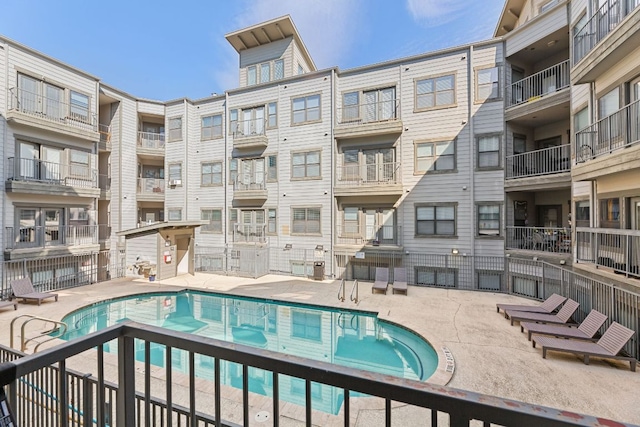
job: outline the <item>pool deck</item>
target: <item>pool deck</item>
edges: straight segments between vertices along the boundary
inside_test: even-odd
[[[391,286],[386,294],[371,294],[371,283],[360,283],[358,304],[349,301],[349,286],[345,303],[337,300],[339,281],[317,281],[274,275],[253,279],[204,274],[180,276],[169,280],[152,282],[142,279],[123,279],[59,291],[59,302],[47,301],[40,306],[20,303],[17,311],[6,309],[0,311],[0,343],[9,346],[9,323],[18,315],[29,314],[58,320],[71,311],[86,305],[108,298],[143,292],[177,290],[186,288],[203,289],[230,294],[278,299],[288,301],[378,312],[380,318],[400,324],[413,330],[431,342],[441,358],[439,369],[432,380],[452,387],[640,425],[640,409],[637,394],[640,389],[640,372],[630,372],[629,363],[594,359],[586,366],[578,357],[550,352],[546,359],[542,358],[540,349],[534,349],[517,324],[513,327],[495,308],[496,302],[534,304],[531,300],[502,294],[415,287],[409,287],[408,296],[391,294]],[[375,419],[383,419],[384,411],[380,408],[363,408],[353,414],[352,425],[367,426]],[[406,407],[397,407],[398,421],[402,420],[405,425],[416,425],[423,422],[424,414]],[[455,361],[455,371],[452,376],[444,370],[447,364],[442,351],[443,346],[450,351]]]

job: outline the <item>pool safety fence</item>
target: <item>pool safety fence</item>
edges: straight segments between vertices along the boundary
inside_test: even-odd
[[[292,410],[309,426],[328,423],[350,425],[353,417],[353,397],[362,392],[378,399],[384,408],[380,414],[385,426],[400,422],[391,406],[401,404],[428,409],[420,415],[425,416],[427,425],[459,427],[479,424],[509,426],[542,425],[551,427],[612,425],[627,426],[623,423],[476,393],[307,359],[290,355],[284,358],[281,353],[126,321],[32,355],[21,356],[4,348],[0,354],[5,363],[0,364],[0,387],[4,387],[18,426],[34,425],[33,420],[42,420],[41,425],[54,426],[130,426],[134,427],[167,426],[218,426],[257,425],[258,415],[270,417],[273,427],[280,425],[281,413],[289,423],[292,419],[285,416]],[[313,388],[318,384],[324,384],[333,388],[343,396],[341,411],[330,420],[312,408]],[[279,398],[282,387],[291,379],[301,382],[304,398],[299,405],[285,405]],[[225,362],[232,362],[241,374],[237,383],[240,392],[221,386]],[[269,385],[268,393],[261,395],[249,392],[250,372],[252,368],[261,372]],[[179,378],[174,373],[173,350],[186,351],[188,360],[186,374]],[[196,362],[203,359],[212,361],[213,377],[204,381],[195,377]],[[84,375],[68,368],[80,354],[87,364],[95,362],[95,371]],[[151,360],[158,347],[162,349],[162,366],[151,370]],[[255,413],[255,404],[260,404],[260,413]]]

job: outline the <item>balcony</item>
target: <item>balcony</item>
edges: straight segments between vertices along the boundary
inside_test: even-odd
[[[640,101],[636,101],[576,133],[575,146],[577,163],[574,167],[574,179],[580,180],[593,178],[603,174],[623,171],[640,167],[640,145],[636,145],[640,140]]]
[[[10,157],[7,164],[7,174],[8,178],[5,187],[7,192],[58,196],[99,197],[99,193],[97,171],[86,164],[76,163],[65,164],[45,161],[31,158],[27,159]]]
[[[6,116],[7,121],[20,125],[36,127],[46,131],[52,131],[67,136],[73,136],[94,141],[99,139],[96,117],[88,108],[83,108],[76,105],[72,105],[57,98],[50,98],[15,87],[8,90],[9,104]]]
[[[265,149],[268,145],[268,139],[266,135],[266,122],[263,117],[258,119],[255,119],[240,121],[231,124],[232,128],[233,144],[234,148],[241,149]]]
[[[98,177],[98,182],[100,190],[100,199],[107,200],[111,198],[111,175],[101,174]]]
[[[403,129],[403,124],[400,118],[399,104],[399,100],[395,99],[391,99],[385,101],[352,105],[345,105],[337,108],[337,123],[334,130],[334,136],[341,139],[367,137],[385,135],[398,135],[402,133]]]
[[[522,250],[552,253],[568,254],[572,252],[571,230],[566,228],[542,227],[526,227],[506,226],[506,236],[505,247],[509,250]]]
[[[234,181],[233,188],[234,191],[233,196],[234,200],[250,200],[263,201],[267,199],[268,195],[266,184],[266,174],[257,174],[255,175],[240,176]]]
[[[336,178],[334,191],[336,196],[361,196],[365,197],[376,196],[398,196],[402,195],[403,191],[401,180],[401,162],[389,162],[385,163],[364,164],[364,163],[336,166]]]
[[[600,228],[578,227],[576,231],[576,260],[581,263],[590,263],[596,266],[610,268],[615,272],[640,279],[640,230],[627,230]]]
[[[640,42],[640,3],[636,0],[607,0],[586,23],[582,28],[577,30],[573,38],[573,66],[572,79],[574,84],[580,84],[594,81],[597,76],[633,52]]]
[[[338,224],[336,228],[335,244],[339,246],[356,246],[360,248],[367,247],[371,248],[376,247],[380,247],[380,249],[401,249],[402,243],[402,227],[395,225],[374,225],[352,224]]]
[[[239,224],[237,223],[233,225],[233,243],[267,243],[266,232],[266,224]]]
[[[139,157],[152,159],[161,157],[164,158],[165,152],[165,136],[163,133],[145,132],[138,132],[137,147],[137,153]]]
[[[506,157],[505,187],[520,190],[530,190],[546,188],[560,184],[570,184],[571,178],[570,144],[566,144],[558,146],[512,155]]]
[[[157,178],[138,178],[137,195],[137,201],[164,201],[165,194],[165,180]]]
[[[111,143],[111,130],[110,126],[103,124],[98,124],[98,130],[100,139],[99,140],[99,151],[107,152],[111,151],[112,146]]]
[[[54,254],[58,250],[67,250],[70,248],[75,248],[81,250],[88,250],[86,246],[98,245],[98,225],[49,225],[45,226],[35,226],[5,227],[5,252],[15,252],[32,253],[35,251],[47,250],[50,254]],[[15,259],[17,254],[12,253],[10,257]]]

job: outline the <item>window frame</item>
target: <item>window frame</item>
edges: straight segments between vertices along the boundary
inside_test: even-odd
[[[414,112],[422,112],[440,109],[457,107],[457,71],[450,73],[445,73],[417,78],[414,79]],[[449,104],[437,105],[437,93],[436,86],[437,80],[444,77],[453,77],[453,102]],[[434,101],[432,106],[426,107],[418,107],[418,84],[427,80],[433,80],[434,88],[433,93],[432,91]]]
[[[457,214],[458,202],[435,202],[433,203],[418,203],[414,204],[414,237],[419,238],[457,238],[457,221],[458,217]],[[449,222],[453,221],[453,234],[437,234],[437,227],[438,222],[437,215],[437,208],[453,208],[453,220],[440,220],[440,222]],[[434,234],[419,234],[418,231],[419,227],[418,226],[419,221],[429,221],[433,222]],[[418,220],[418,210],[421,208],[434,208],[434,220]]]
[[[280,58],[273,61],[273,66],[272,68],[273,72],[272,76],[272,81],[275,81],[283,79],[285,75],[285,63],[284,58]],[[282,69],[282,75],[277,77],[276,72],[277,66],[278,62],[282,64],[281,71]]]
[[[316,180],[322,180],[322,149],[317,150],[293,151],[292,150],[291,155],[290,163],[291,175],[290,180],[293,181]],[[294,177],[294,167],[302,165],[294,165],[294,157],[301,154],[305,156],[305,161],[304,166],[305,172],[304,176],[300,177]],[[316,163],[309,163],[306,158],[313,153],[318,153],[318,175],[308,175],[308,171],[309,165],[313,165]]]
[[[278,182],[278,157],[276,153],[271,155],[265,155],[265,160],[266,182]],[[275,159],[274,160],[275,165],[271,166],[271,159]],[[271,173],[273,170],[273,174]]]
[[[278,235],[278,218],[277,211],[278,209],[274,207],[272,208],[268,207],[264,210],[266,210],[266,216],[265,214],[266,222],[266,233],[267,235],[271,235],[273,236]],[[274,213],[273,220],[272,222],[270,215],[272,211]],[[273,231],[270,231],[270,226],[273,222]]]
[[[445,289],[454,288],[458,288],[459,273],[459,269],[455,268],[445,267],[421,266],[414,266],[414,272],[415,282],[416,286],[421,286],[441,288]],[[453,285],[438,285],[438,279],[437,281],[438,274],[442,274],[444,273],[449,274],[453,274]],[[419,272],[434,273],[434,284],[422,283],[419,282]]]
[[[183,185],[182,170],[182,162],[172,162],[167,164],[167,169],[166,173],[167,185],[171,187],[171,181],[180,180],[180,185],[174,185],[180,187]],[[180,170],[180,177],[176,179],[177,178],[172,178],[171,167],[173,166],[179,166]]]
[[[68,113],[70,118],[84,123],[91,124],[91,120],[90,117],[92,112],[91,105],[91,99],[92,99],[90,95],[80,91],[72,89],[68,89],[69,109]],[[75,113],[72,110],[74,106],[73,99],[74,94],[78,95],[82,97],[86,98],[86,117],[81,114]],[[44,82],[42,83],[49,84],[48,82]],[[54,84],[53,86],[58,86]]]
[[[278,112],[277,101],[273,101],[265,103],[265,109],[266,129],[274,129],[278,128]],[[274,111],[271,115],[271,108],[273,105]],[[271,122],[272,116],[274,120],[273,125]]]
[[[502,77],[502,63],[495,63],[497,64],[475,67],[474,70],[474,103],[481,103],[488,102],[501,101],[502,99],[503,91],[501,87]],[[497,93],[495,97],[488,97],[484,99],[479,98],[479,90],[480,86],[478,83],[479,73],[483,71],[492,69],[497,68],[497,81],[495,82],[497,86]],[[490,83],[494,85],[494,82]]]
[[[172,142],[181,141],[183,138],[183,116],[175,116],[167,119],[168,123],[167,130],[168,128],[167,137],[167,142]],[[172,122],[179,121],[180,126],[172,129]],[[174,135],[179,129],[179,136]]]
[[[305,94],[294,97],[291,97],[291,121],[290,126],[298,126],[315,123],[322,123],[322,92],[317,92],[315,93]],[[309,99],[317,96],[318,100],[318,107],[311,107],[318,110],[318,118],[312,120],[308,119],[309,111],[309,107],[307,106]],[[297,122],[295,120],[295,115],[296,111],[304,111],[304,120]],[[295,110],[294,108],[295,102],[302,99],[304,102],[304,109],[300,110]]]
[[[167,211],[167,221],[170,222],[179,222],[183,220],[182,217],[182,208],[168,208]],[[172,213],[176,213],[177,211],[179,214],[179,219],[172,219]]]
[[[476,226],[476,238],[483,239],[502,239],[504,234],[502,229],[503,225],[503,202],[498,201],[494,202],[490,201],[486,201],[484,202],[476,202],[476,212],[475,216]],[[481,230],[492,230],[494,229],[482,228],[480,226],[481,221],[480,218],[480,208],[488,206],[493,207],[498,207],[498,222],[497,233],[485,234],[481,234]]]
[[[477,134],[475,135],[476,153],[476,159],[475,159],[477,171],[496,170],[502,169],[502,139],[503,134],[500,132],[492,132],[494,133]],[[480,166],[480,160],[481,154],[488,153],[494,153],[497,151],[480,151],[480,140],[484,138],[491,138],[496,137],[498,138],[497,165],[484,166]]]
[[[206,161],[200,163],[201,168],[201,172],[200,177],[201,175],[200,186],[203,187],[213,187],[222,186],[224,182],[224,169],[221,161]],[[218,164],[220,168],[219,176],[220,174],[220,178],[219,182],[214,182],[213,178],[218,174],[212,170],[209,174],[205,174],[204,169],[206,165],[213,167]],[[211,183],[204,183],[204,175],[210,175],[211,177]]]
[[[257,64],[254,64],[247,67],[247,86],[252,86],[257,84],[258,83]],[[250,77],[253,70],[253,81],[252,83]]]
[[[213,140],[222,138],[224,136],[223,129],[223,118],[221,113],[216,113],[218,114],[214,114],[203,116],[201,116],[201,141]],[[211,119],[212,123],[210,126],[205,126],[204,121],[207,119]],[[210,136],[204,136],[206,128],[210,131]],[[217,116],[220,121],[220,125],[215,125],[215,120]],[[219,133],[215,133],[215,129],[219,127]]]
[[[432,174],[453,173],[457,172],[457,137],[452,138],[445,138],[430,140],[418,140],[414,141],[414,175]],[[437,145],[440,143],[448,143],[446,142],[452,143],[454,152],[453,155],[453,167],[449,169],[421,170],[418,167],[418,146],[428,144],[433,146],[433,151],[434,155],[429,157],[434,157],[433,165],[437,165]]]
[[[291,206],[291,221],[290,228],[292,236],[322,236],[322,206]],[[296,232],[294,225],[296,221],[295,218],[295,210],[305,210],[305,231],[300,232]],[[310,220],[308,219],[310,210],[317,210],[318,216],[318,232],[310,232],[309,229],[308,224]]]
[[[209,221],[209,224],[203,225],[200,228],[200,234],[223,234],[223,218],[222,209],[218,208],[200,208],[200,217],[201,221]],[[215,212],[219,213],[220,217],[219,221],[214,222],[213,215]],[[209,212],[210,218],[206,219],[202,217],[206,215],[204,214]],[[218,227],[216,227],[216,223],[220,223]]]

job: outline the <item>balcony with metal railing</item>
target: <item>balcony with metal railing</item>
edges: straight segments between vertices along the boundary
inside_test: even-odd
[[[509,250],[522,250],[561,254],[570,254],[572,250],[571,230],[569,228],[547,227],[532,227],[506,226],[506,234],[505,247]]]
[[[367,247],[371,248],[376,247],[383,249],[401,249],[402,245],[402,226],[394,225],[374,225],[358,224],[357,222],[352,224],[346,223],[337,225],[336,228],[335,244],[339,246]]]
[[[137,139],[137,155],[144,158],[153,158],[164,157],[165,153],[165,133],[145,132],[139,131]]]
[[[165,193],[165,180],[161,178],[138,178],[137,193],[137,201],[164,201]]]
[[[251,174],[247,175],[241,175],[236,178],[233,184],[233,198],[236,200],[266,200],[268,196],[266,182],[267,174]]]
[[[256,118],[254,119],[244,120],[231,123],[233,142],[234,148],[243,149],[254,149],[258,148],[265,149],[268,145],[268,138],[266,134],[267,121],[263,118]]]
[[[33,194],[90,197],[98,197],[100,193],[97,170],[90,166],[91,160],[87,163],[60,163],[31,158],[21,158],[9,157],[7,164],[7,175],[6,192]]]
[[[640,230],[613,229],[603,228],[577,227],[576,232],[576,258],[579,263],[588,263],[597,266],[611,269],[615,272],[636,278],[640,278]]]
[[[98,131],[100,136],[99,145],[99,151],[111,151],[111,130],[110,126],[103,124],[98,124]]]
[[[403,125],[400,115],[400,103],[399,99],[390,99],[377,102],[369,103],[361,103],[350,105],[343,105],[337,108],[337,121],[334,131],[334,136],[341,139],[365,137],[380,135],[386,135],[401,134],[403,130]]]
[[[266,232],[267,226],[266,224],[257,224],[237,223],[233,225],[233,243],[258,243],[262,244],[267,242]]]
[[[506,157],[505,183],[505,187],[512,188],[518,188],[529,185],[539,185],[543,182],[547,184],[557,183],[566,184],[570,183],[571,159],[571,148],[570,144],[556,146],[512,155]]]
[[[600,7],[581,28],[576,29],[573,38],[573,66],[572,79],[575,84],[593,81],[598,74],[608,69],[614,63],[628,55],[638,46],[640,23],[638,19],[640,15],[640,0],[605,0]]]
[[[632,168],[640,167],[640,139],[640,100],[631,103],[610,115],[577,132],[575,138],[576,165],[572,168],[576,170],[576,175],[580,175],[580,179],[593,177],[595,173],[611,173]]]
[[[336,165],[336,175],[334,191],[336,196],[352,196],[385,195],[398,196],[402,195],[403,191],[401,180],[401,162],[395,162],[375,163],[369,164],[362,162],[356,164]]]
[[[5,250],[10,251],[22,249],[39,249],[55,247],[84,247],[98,244],[98,225],[58,225],[5,227]]]
[[[85,139],[98,140],[96,113],[91,112],[91,99],[87,106],[83,106],[69,103],[59,97],[49,97],[16,87],[8,90],[8,107],[6,118],[9,122],[15,122],[19,124],[36,127],[48,131],[53,131],[65,135],[71,135]]]

